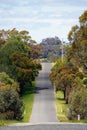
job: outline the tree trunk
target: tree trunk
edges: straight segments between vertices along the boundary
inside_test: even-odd
[[[66,93],[64,89],[63,93],[64,91],[64,101],[66,97]]]

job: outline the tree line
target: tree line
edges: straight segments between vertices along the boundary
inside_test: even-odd
[[[57,60],[59,56],[60,58],[61,52],[61,41],[56,35],[55,37],[51,37],[44,39],[43,38],[40,44],[42,47],[41,52],[42,50],[42,54],[41,58],[45,59],[46,60],[51,62],[56,60],[56,58]]]
[[[37,58],[41,55],[40,48],[42,48],[38,45],[36,43],[31,37],[29,34],[29,32],[25,30],[19,31],[15,28],[11,30],[0,30],[0,118],[7,119],[12,119],[21,120],[23,117],[24,106],[22,100],[21,102],[20,97],[24,94],[26,90],[29,90],[26,88],[32,88],[32,83],[35,79],[41,69],[41,65],[38,61]]]
[[[83,12],[83,13],[79,18],[79,25],[76,25],[72,27],[68,35],[68,39],[70,42],[70,44],[68,45],[66,45],[66,54],[62,61],[62,59],[58,59],[56,62],[56,63],[52,69],[51,73],[50,74],[50,78],[55,87],[55,90],[56,92],[60,90],[63,91],[64,95],[64,100],[65,98],[67,105],[68,103],[68,112],[67,117],[70,119],[77,119],[77,116],[80,115],[81,119],[87,119],[87,10]]]

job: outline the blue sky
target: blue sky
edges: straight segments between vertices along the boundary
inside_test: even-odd
[[[0,0],[0,29],[11,29],[15,28],[19,30],[25,30],[29,31],[32,38],[38,42],[40,42],[43,38],[52,37],[58,36],[61,40],[63,38],[66,42],[68,33],[69,32],[72,26],[78,24],[79,19],[78,19],[80,15],[85,11],[83,10],[87,10],[87,0]]]

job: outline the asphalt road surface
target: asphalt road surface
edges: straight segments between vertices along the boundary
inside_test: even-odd
[[[65,123],[61,124],[60,123],[58,124],[44,124],[30,125],[28,124],[24,125],[24,123],[21,127],[20,125],[18,126],[14,126],[0,127],[0,130],[87,130],[87,124],[63,124]]]
[[[50,81],[49,76],[50,71],[52,67],[51,63],[42,63],[42,70],[40,72],[38,77],[36,81],[36,86],[35,97],[33,109],[32,114],[30,119],[30,123],[35,123],[50,122],[58,122],[57,118],[56,117],[55,107],[54,98],[54,92],[53,87]]]

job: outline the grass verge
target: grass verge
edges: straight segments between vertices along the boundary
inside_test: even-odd
[[[68,107],[66,103],[65,104],[64,96],[62,91],[57,91],[59,92],[55,93],[56,103],[56,107],[57,117],[60,122],[67,122],[68,121],[67,116],[67,109]]]
[[[24,103],[25,108],[24,113],[24,117],[22,121],[23,122],[29,122],[32,110],[34,99],[34,90],[35,82],[34,84],[30,91],[28,92],[30,93],[26,93],[22,98],[22,99]]]
[[[68,106],[65,102],[64,97],[64,95],[62,91],[57,91],[59,92],[55,93],[56,103],[56,109],[57,117],[60,122],[64,122],[77,123],[87,123],[87,120],[68,120],[67,115],[68,110]]]

